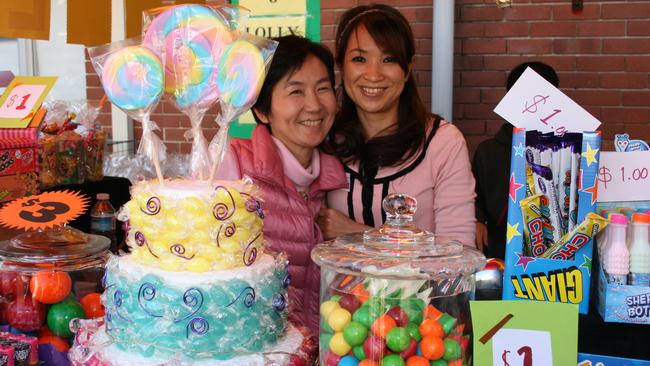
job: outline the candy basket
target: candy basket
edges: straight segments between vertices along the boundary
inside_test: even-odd
[[[358,362],[364,359],[370,359],[381,365],[402,365],[406,362],[425,362],[432,365],[461,365],[471,361],[471,324],[469,314],[469,301],[473,299],[475,287],[475,273],[485,266],[485,257],[477,250],[418,229],[412,223],[417,204],[415,199],[406,195],[390,194],[382,203],[388,220],[382,227],[359,234],[346,235],[319,245],[312,251],[312,258],[321,268],[321,285],[320,364],[327,366]]]

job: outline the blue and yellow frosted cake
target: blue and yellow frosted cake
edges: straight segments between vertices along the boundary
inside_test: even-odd
[[[131,250],[130,254],[112,257],[107,264],[102,301],[106,312],[104,325],[95,336],[111,341],[111,346],[102,352],[102,359],[135,359],[148,364],[159,364],[161,360],[179,359],[211,365],[210,360],[228,360],[239,357],[237,364],[247,364],[244,360],[258,354],[275,353],[295,353],[304,339],[301,333],[287,323],[287,290],[289,283],[286,259],[282,255],[274,256],[264,253],[262,226],[264,214],[252,184],[241,182],[217,182],[212,186],[200,181],[173,180],[160,184],[156,181],[141,182],[132,187],[131,200],[119,211],[119,219],[128,221],[127,243]]]

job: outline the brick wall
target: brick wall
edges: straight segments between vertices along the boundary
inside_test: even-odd
[[[513,0],[513,7],[499,9],[493,0],[456,0],[456,16],[454,62],[454,122],[464,132],[472,153],[479,142],[493,135],[503,122],[492,110],[505,93],[505,81],[509,70],[521,62],[539,60],[547,63],[557,70],[560,80],[560,88],[602,122],[603,144],[606,149],[612,149],[613,133],[627,131],[633,138],[650,139],[650,1],[603,1],[585,0],[581,14],[572,14],[570,0]],[[402,11],[413,27],[417,45],[414,73],[423,99],[430,105],[431,66],[432,0],[384,0]],[[163,100],[156,109],[153,119],[162,127],[162,136],[170,152],[189,152],[190,144],[182,136],[190,121],[168,102]],[[321,35],[323,43],[333,49],[337,21],[343,11],[357,5],[372,2],[365,0],[321,0]],[[88,99],[98,99],[102,94],[98,79],[88,66]],[[211,114],[203,121],[206,134],[210,140],[217,129]],[[99,119],[110,126],[110,108],[106,107]],[[136,137],[139,138],[140,126],[136,123]]]

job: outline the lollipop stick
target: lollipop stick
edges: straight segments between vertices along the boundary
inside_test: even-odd
[[[210,174],[209,180],[209,184],[212,185],[214,179],[218,168],[223,159],[225,152],[227,139],[228,137],[229,123],[220,124],[219,129],[217,133],[217,151],[215,155]]]
[[[159,181],[161,185],[164,185],[164,181],[160,166],[157,149],[153,149],[152,154],[153,161],[157,176]]]

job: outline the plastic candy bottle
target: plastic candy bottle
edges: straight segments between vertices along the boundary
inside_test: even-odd
[[[599,233],[596,239],[599,257],[602,258],[605,249],[609,241],[611,231],[607,228],[600,233]],[[618,215],[623,216],[623,215],[617,212],[613,211],[606,211],[605,216],[610,223],[612,216]]]
[[[629,250],[630,252],[630,273],[628,277],[628,284],[638,286],[650,286],[650,243],[648,238],[650,222],[650,215],[641,213],[637,213],[633,215],[633,221],[632,225],[633,236]]]
[[[91,210],[90,217],[91,215],[91,233],[104,236],[111,240],[111,250],[114,250],[117,243],[116,234],[115,235],[116,225],[115,210],[109,200],[110,197],[108,193],[99,193],[96,195],[97,201]]]
[[[607,279],[610,284],[618,284],[623,285],[627,283],[627,276],[629,272],[629,252],[626,243],[626,239],[627,217],[623,215],[612,215],[608,229],[610,232],[609,239],[603,255],[603,263],[604,269],[607,275]]]

